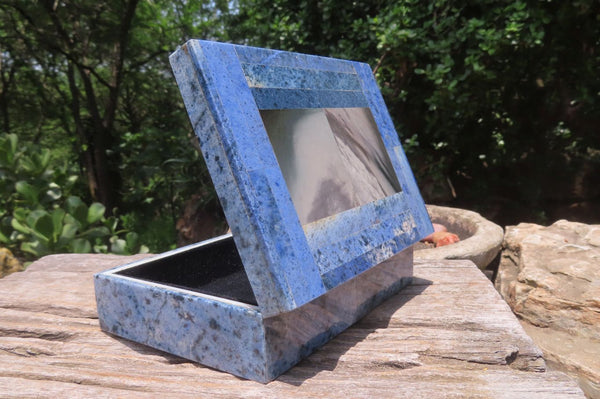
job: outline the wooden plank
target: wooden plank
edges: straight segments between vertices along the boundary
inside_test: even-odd
[[[274,397],[326,398],[333,397],[363,398],[382,397],[440,398],[460,397],[483,398],[499,397],[584,398],[576,383],[562,373],[546,371],[541,354],[487,279],[472,263],[461,261],[441,261],[415,264],[415,283],[392,298],[275,381],[265,385],[237,378],[144,346],[114,337],[99,330],[91,274],[137,258],[100,255],[56,255],[39,260],[26,271],[0,279],[0,397],[68,397],[72,398],[155,397],[265,398]]]

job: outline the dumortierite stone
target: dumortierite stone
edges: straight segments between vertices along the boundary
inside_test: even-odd
[[[392,122],[368,65],[350,61],[191,39],[171,56],[171,63],[183,99],[232,234],[98,274],[95,283],[100,322],[103,330],[240,376],[264,382],[273,379],[369,311],[375,305],[398,290],[412,277],[412,244],[433,231],[431,224]],[[294,180],[294,163],[284,176],[279,162],[294,162],[276,156],[260,111],[268,111],[279,127],[287,124],[286,115],[294,115],[296,127],[307,125],[306,118],[325,109],[317,132],[334,132],[327,145],[337,146],[344,163],[336,176],[330,175],[331,168],[318,168],[321,183],[314,189],[308,221],[301,221],[296,207],[303,201],[302,192],[293,201],[288,186]],[[361,183],[351,187],[339,177],[343,169],[360,174],[362,181],[369,176],[388,176],[393,191],[350,206],[352,190],[360,195]],[[294,140],[282,141],[284,154],[313,154],[310,148],[318,141],[305,139],[300,143]],[[356,132],[348,122],[361,113],[369,119],[368,131]],[[321,205],[337,209],[330,196],[318,194],[336,191],[343,210],[332,214],[316,209]],[[377,157],[371,157],[367,148],[376,148]],[[362,147],[352,148],[351,142],[362,142]],[[298,110],[278,115],[277,110]],[[309,146],[298,152],[297,145]]]
[[[365,315],[374,307],[409,283],[412,275],[412,248],[408,249],[298,308],[272,317],[265,317],[257,306],[236,300],[237,291],[246,296],[246,283],[237,281],[238,286],[225,287],[223,291],[227,298],[214,296],[203,280],[204,276],[194,276],[198,258],[212,260],[221,256],[221,250],[214,245],[223,246],[232,240],[231,236],[225,236],[209,242],[197,244],[107,271],[95,276],[96,297],[101,328],[110,333],[246,378],[265,383],[277,377]],[[180,286],[178,273],[191,275],[189,287]],[[219,274],[223,266],[215,262],[212,268],[202,263],[203,269]],[[232,267],[230,276],[237,274]],[[172,270],[173,274],[159,271]]]

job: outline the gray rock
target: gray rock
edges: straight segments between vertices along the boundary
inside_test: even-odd
[[[525,223],[507,227],[504,243],[504,249],[495,284],[497,289],[522,321],[525,328],[544,352],[550,363],[575,374],[590,397],[600,398],[600,225],[589,225],[561,220],[548,227]]]
[[[458,235],[461,241],[457,243],[436,248],[429,247],[422,243],[415,244],[414,258],[422,260],[463,259],[470,260],[481,269],[485,269],[494,259],[500,251],[504,234],[503,229],[475,212],[463,209],[430,205],[426,206],[432,222],[442,224],[447,227],[448,231]]]

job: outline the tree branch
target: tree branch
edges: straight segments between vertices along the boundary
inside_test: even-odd
[[[126,54],[129,37],[135,13],[139,0],[128,0],[120,26],[119,39],[115,44],[114,51],[115,57],[112,65],[111,80],[111,84],[109,88],[109,94],[104,121],[104,126],[108,128],[112,126],[114,122],[118,103],[118,97],[124,70],[124,61]]]
[[[383,54],[379,59],[372,73],[375,75],[382,64],[384,60],[389,53],[389,50],[386,50]]]
[[[150,54],[146,57],[141,60],[134,63],[129,64],[127,69],[125,69],[125,73],[136,70],[140,67],[151,61],[153,59],[161,55],[170,53],[166,50],[159,50],[155,52]]]

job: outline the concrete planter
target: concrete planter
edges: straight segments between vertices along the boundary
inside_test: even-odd
[[[485,269],[494,259],[501,249],[504,233],[501,227],[491,222],[475,212],[457,208],[427,205],[427,209],[431,218],[432,222],[445,225],[449,231],[458,235],[461,241],[457,243],[437,248],[431,248],[421,242],[414,246],[414,258],[423,260],[432,259],[438,260],[443,259],[465,259],[473,261],[481,270]]]

